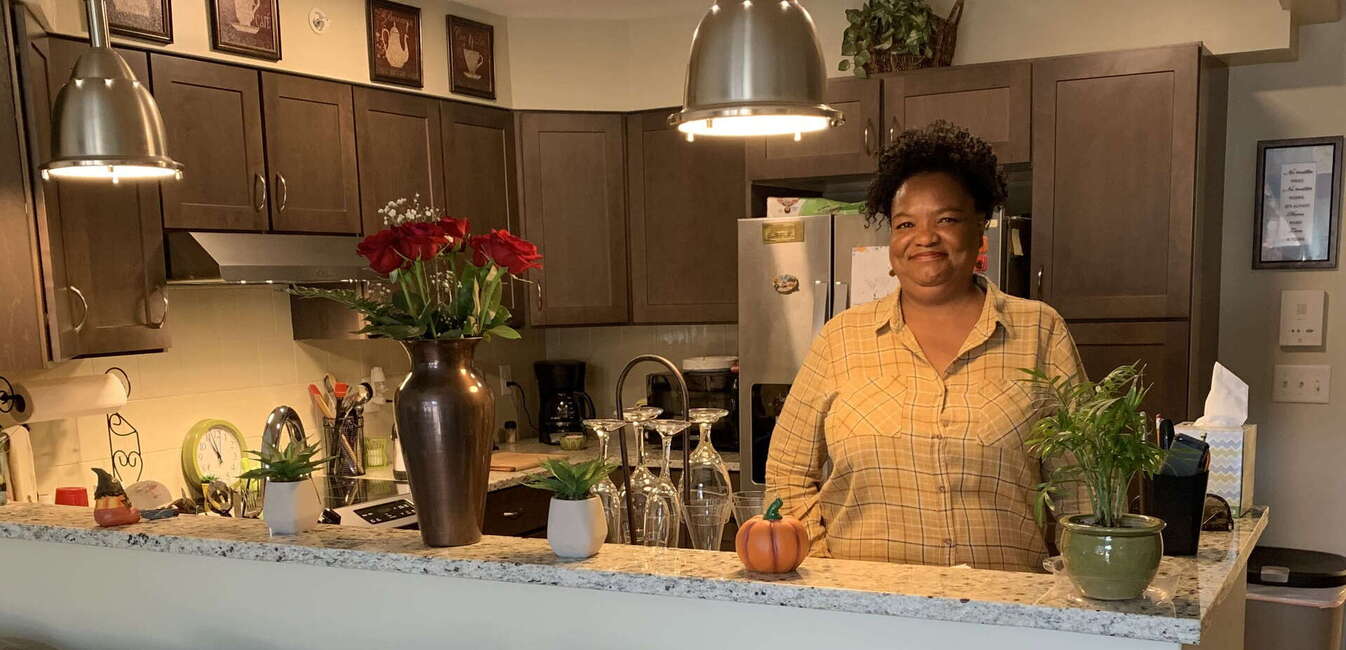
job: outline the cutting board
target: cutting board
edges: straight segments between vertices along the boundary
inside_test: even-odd
[[[492,453],[490,471],[516,472],[538,467],[543,460],[554,457],[561,457],[553,454],[538,454],[504,451]]]

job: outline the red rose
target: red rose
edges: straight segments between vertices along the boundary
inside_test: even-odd
[[[420,222],[410,222],[395,227],[396,238],[393,245],[397,253],[410,260],[417,261],[427,261],[434,258],[450,242],[439,224]]]
[[[393,247],[397,239],[397,235],[393,229],[385,229],[364,238],[356,247],[356,252],[368,260],[372,269],[382,275],[386,275],[397,269],[403,268],[410,263],[401,257]]]
[[[506,230],[493,230],[486,235],[476,236],[469,239],[469,246],[474,250],[473,263],[478,266],[484,266],[488,260],[507,268],[511,274],[521,275],[530,268],[543,268],[538,260],[543,259],[535,245],[511,234]]]
[[[459,219],[448,217],[443,217],[438,221],[438,225],[446,235],[454,242],[465,240],[467,238],[469,230],[469,221],[466,219]]]

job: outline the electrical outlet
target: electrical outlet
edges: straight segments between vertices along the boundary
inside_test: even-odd
[[[512,366],[505,364],[498,365],[498,372],[500,384],[500,395],[508,395],[511,390],[508,385],[512,380]]]
[[[1330,365],[1275,365],[1274,370],[1272,398],[1274,402],[1311,403],[1329,403],[1330,387]]]

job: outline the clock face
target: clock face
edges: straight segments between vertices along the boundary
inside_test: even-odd
[[[202,476],[212,475],[228,484],[232,485],[243,472],[243,451],[233,431],[225,427],[215,426],[207,430],[197,443],[195,451],[198,466]]]

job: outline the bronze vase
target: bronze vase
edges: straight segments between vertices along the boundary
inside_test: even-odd
[[[422,538],[428,546],[437,547],[469,545],[479,541],[483,522],[495,415],[493,393],[474,365],[474,352],[481,338],[431,341],[401,341],[411,361],[411,372],[401,385],[395,397],[395,416]]]

